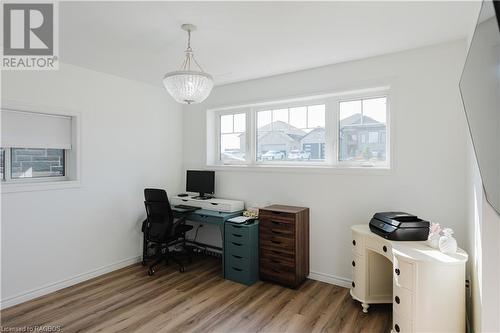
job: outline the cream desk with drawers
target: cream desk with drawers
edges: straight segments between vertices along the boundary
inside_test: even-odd
[[[351,291],[351,296],[362,303],[363,312],[367,313],[370,304],[379,303],[393,303],[393,319],[392,332],[465,332],[465,265],[468,258],[467,254],[460,248],[456,254],[445,254],[436,249],[429,247],[426,242],[399,241],[389,241],[371,232],[368,225],[356,225],[351,227],[352,231],[353,265],[353,279]]]

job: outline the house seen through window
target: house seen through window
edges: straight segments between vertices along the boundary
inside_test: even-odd
[[[5,179],[5,152],[3,148],[0,148],[0,179],[3,180]]]
[[[257,161],[324,161],[325,157],[325,104],[320,105],[304,106],[298,107],[267,110],[257,112],[257,152],[256,157]]]
[[[65,168],[64,149],[55,149],[11,148],[11,179],[24,178],[57,177],[65,176]]]
[[[339,161],[364,162],[370,162],[377,163],[386,161],[386,142],[387,124],[386,120],[387,114],[386,97],[377,98],[343,101],[339,103]]]

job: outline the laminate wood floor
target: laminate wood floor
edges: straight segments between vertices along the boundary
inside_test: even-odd
[[[2,329],[43,327],[64,332],[262,332],[389,332],[392,320],[391,305],[375,305],[370,307],[368,314],[363,314],[359,303],[352,300],[348,289],[308,279],[297,291],[266,282],[259,282],[249,287],[222,279],[220,263],[216,258],[196,258],[193,263],[186,265],[186,273],[179,273],[175,264],[162,265],[153,277],[146,275],[146,268],[136,264],[4,310],[0,312]]]

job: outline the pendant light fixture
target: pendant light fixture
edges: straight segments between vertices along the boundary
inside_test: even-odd
[[[189,24],[184,24],[180,27],[188,33],[188,41],[187,48],[185,52],[185,59],[179,70],[167,73],[163,79],[163,83],[166,89],[173,98],[178,102],[184,104],[200,103],[208,97],[213,87],[213,79],[211,75],[203,71],[203,70],[196,60],[191,45],[191,32],[196,30],[196,26]]]

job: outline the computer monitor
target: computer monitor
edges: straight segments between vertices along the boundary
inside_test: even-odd
[[[199,199],[206,199],[211,198],[204,194],[214,194],[215,172],[211,171],[187,170],[186,185],[186,191],[191,192],[198,192],[199,196],[194,198]]]

